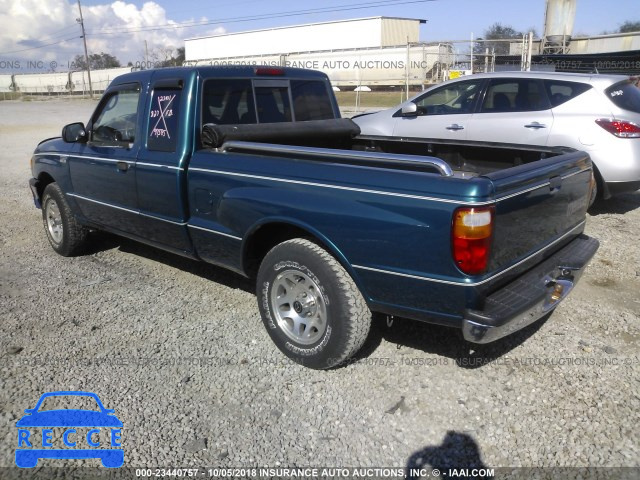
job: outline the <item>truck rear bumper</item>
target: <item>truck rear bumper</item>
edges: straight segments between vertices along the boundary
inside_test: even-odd
[[[466,309],[463,324],[463,334],[465,339],[474,343],[489,343],[508,335],[525,327],[536,321],[551,311],[568,295],[580,278],[586,266],[599,247],[598,241],[585,235],[580,235],[561,250],[511,283],[487,297],[483,310]]]

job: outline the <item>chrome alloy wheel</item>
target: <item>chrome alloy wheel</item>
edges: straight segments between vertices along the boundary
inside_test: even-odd
[[[292,340],[300,344],[309,345],[314,343],[321,339],[326,329],[327,323],[327,312],[325,300],[317,283],[304,273],[298,270],[288,270],[279,274],[273,283],[270,298],[272,310],[275,314],[277,323],[283,332]]]
[[[45,208],[45,217],[48,231],[51,238],[54,243],[59,244],[63,241],[63,226],[61,213],[57,203],[53,198],[49,198],[46,203]]]

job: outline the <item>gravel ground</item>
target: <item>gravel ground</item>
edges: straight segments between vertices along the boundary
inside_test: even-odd
[[[0,101],[0,327],[0,468],[13,465],[17,433],[15,423],[43,392],[58,390],[95,391],[123,422],[125,466],[346,466],[454,466],[640,466],[640,297],[640,191],[598,205],[588,219],[587,233],[600,239],[601,247],[576,290],[550,317],[502,341],[481,348],[464,343],[458,331],[407,321],[397,321],[390,327],[377,318],[364,350],[355,363],[332,371],[313,371],[288,362],[271,342],[260,321],[252,284],[237,275],[108,235],[96,235],[92,253],[72,259],[59,257],[49,246],[27,186],[30,154],[39,140],[58,135],[63,124],[88,118],[96,102],[76,100],[29,101]],[[68,465],[68,461],[42,460],[40,465]],[[74,462],[99,467],[98,459]]]

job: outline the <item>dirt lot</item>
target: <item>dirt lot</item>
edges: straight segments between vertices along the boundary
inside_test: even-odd
[[[30,155],[39,140],[58,135],[64,123],[87,120],[96,102],[74,100],[0,102],[0,328],[0,468],[13,465],[17,435],[16,422],[46,391],[81,390],[95,392],[123,423],[125,466],[232,466],[458,467],[489,466],[640,466],[640,191],[598,205],[588,217],[587,234],[598,237],[602,246],[573,294],[547,320],[483,349],[463,343],[459,332],[414,322],[396,321],[392,327],[377,319],[363,353],[354,364],[331,371],[312,371],[286,361],[271,342],[260,321],[252,284],[234,274],[110,236],[96,235],[91,253],[72,259],[57,256],[47,243],[39,210],[35,210],[27,185]],[[41,465],[68,465],[64,461],[42,460]],[[73,463],[100,466],[98,459]]]

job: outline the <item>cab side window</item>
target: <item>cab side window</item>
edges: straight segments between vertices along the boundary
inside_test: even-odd
[[[139,86],[132,86],[132,87],[115,91],[108,95],[102,102],[101,106],[94,116],[91,129],[91,142],[98,145],[107,146],[126,146],[134,143],[137,136],[138,103],[140,92]]]
[[[149,113],[147,139],[147,150],[154,151],[175,152],[177,147],[178,129],[178,115],[181,102],[182,90],[165,88],[156,88],[151,95],[151,107]]]
[[[417,109],[418,115],[433,115],[456,114],[472,113],[474,104],[478,97],[482,81],[479,80],[457,82],[435,90],[424,95],[416,100]]]

